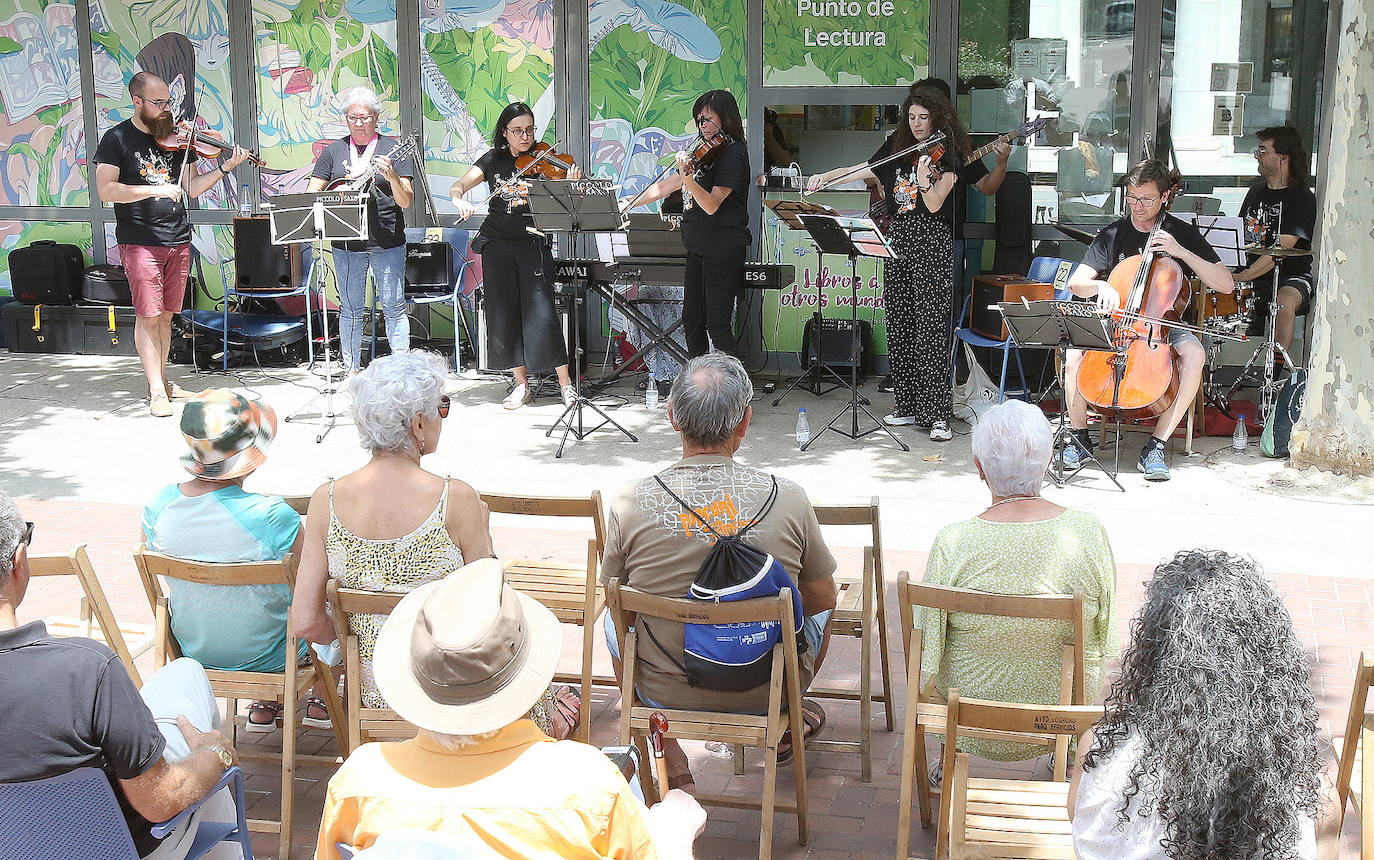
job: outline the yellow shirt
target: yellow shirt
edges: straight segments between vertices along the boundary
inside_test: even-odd
[[[573,741],[553,741],[526,718],[471,746],[452,753],[421,737],[398,743],[370,743],[357,749],[330,781],[315,856],[321,860],[337,860],[339,841],[360,849],[370,847],[380,833],[402,829],[438,831],[463,836],[503,857],[515,860],[554,858],[641,858],[653,860],[657,857],[647,825],[646,807],[632,793],[620,771],[596,748]]]

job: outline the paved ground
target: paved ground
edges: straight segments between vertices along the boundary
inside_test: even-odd
[[[1357,653],[1374,643],[1374,610],[1366,548],[1374,507],[1286,498],[1262,489],[1277,464],[1219,450],[1221,440],[1202,440],[1203,457],[1175,459],[1175,479],[1167,485],[1145,485],[1136,474],[1125,474],[1123,495],[1098,475],[1047,494],[1059,502],[1093,511],[1106,522],[1116,552],[1123,636],[1150,567],[1180,547],[1211,546],[1252,553],[1280,588],[1314,664],[1313,679],[1327,733],[1341,730]],[[151,617],[128,556],[137,535],[139,506],[161,486],[178,478],[179,439],[173,420],[152,419],[135,403],[138,369],[128,358],[0,356],[0,486],[20,499],[25,516],[38,524],[35,551],[56,553],[85,542],[119,618],[145,622]],[[838,399],[795,395],[776,410],[762,401],[744,453],[749,460],[802,482],[816,501],[839,502],[881,496],[889,588],[903,568],[919,576],[933,533],[944,523],[978,513],[987,497],[971,468],[967,438],[939,446],[908,430],[901,434],[914,448],[906,455],[878,434],[856,443],[828,434],[809,451],[799,453],[789,437],[798,406],[807,405],[816,428],[842,405]],[[542,431],[559,411],[549,402],[511,414],[498,409],[504,387],[492,381],[455,380],[451,388],[458,404],[429,468],[463,477],[482,489],[571,494],[613,486],[674,459],[674,438],[661,413],[650,416],[639,401],[611,412],[642,439],[638,445],[601,430],[556,461]],[[860,858],[891,856],[896,835],[899,736],[876,731],[873,782],[860,783],[856,757],[832,753],[813,755],[810,770],[811,839],[805,848],[796,846],[794,820],[778,816],[775,857]],[[288,494],[307,493],[325,477],[344,473],[364,461],[346,422],[315,445],[318,426],[285,422],[269,462],[250,482],[249,489]],[[500,554],[580,561],[584,535],[556,522],[518,523],[498,516],[493,526]],[[738,858],[756,854],[758,814],[715,809],[697,851],[701,857]],[[246,385],[285,415],[312,397],[311,378],[299,371],[281,371],[274,380],[253,372],[238,380],[210,377],[182,383]],[[297,771],[296,857],[309,857],[328,768],[304,767]],[[734,777],[732,763],[691,750],[703,789],[759,793],[762,771],[755,753],[744,776]],[[39,582],[21,611],[25,619],[74,610],[74,593],[57,582]],[[598,690],[591,707],[594,742],[613,742],[619,698]],[[254,765],[249,770],[252,805],[274,811],[278,800],[272,768]],[[854,684],[859,654],[851,642],[833,647],[826,674],[833,680]],[[857,737],[857,706],[831,704],[829,738]],[[841,531],[829,535],[844,565],[857,565],[856,538]],[[329,734],[301,729],[303,751],[334,750]],[[263,858],[275,853],[275,841],[260,837],[255,843]],[[918,830],[912,850],[928,853],[931,838]],[[1351,817],[1344,843],[1355,846],[1359,829]],[[893,635],[894,666],[901,667],[900,640]],[[879,415],[891,408],[885,395],[875,395]],[[280,740],[268,735],[258,744],[269,748]],[[791,791],[789,774],[779,791]]]

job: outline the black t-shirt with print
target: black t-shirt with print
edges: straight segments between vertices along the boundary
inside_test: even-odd
[[[179,183],[185,154],[168,152],[158,147],[153,136],[141,130],[130,120],[125,120],[107,131],[101,139],[95,154],[95,163],[115,165],[119,170],[119,183],[133,186],[166,185]],[[166,247],[186,244],[192,239],[184,201],[158,197],[114,205],[116,220],[116,242],[123,244]]]
[[[743,141],[733,141],[724,147],[710,165],[695,172],[696,181],[709,192],[716,187],[727,187],[733,189],[714,214],[706,214],[684,187],[682,232],[684,246],[693,253],[709,257],[733,251],[750,243],[752,238],[748,223],[748,203],[751,184],[747,147]]]
[[[1276,244],[1280,235],[1292,235],[1298,238],[1296,247],[1310,250],[1317,214],[1315,195],[1306,187],[1269,188],[1265,179],[1261,179],[1250,187],[1243,201],[1240,212],[1245,225],[1246,243],[1270,246]],[[1309,255],[1278,259],[1280,276],[1285,278],[1310,272],[1312,259]],[[1253,264],[1259,257],[1255,255],[1248,255],[1247,266]]]
[[[487,150],[474,164],[480,170],[494,195],[489,204],[488,212],[480,228],[480,234],[489,238],[524,240],[537,238],[526,229],[535,226],[528,207],[529,193],[528,180],[522,179],[499,191],[503,183],[517,173],[516,160],[506,145]]]
[[[404,212],[394,199],[392,187],[386,178],[378,172],[369,188],[368,213],[368,241],[332,242],[334,248],[350,251],[360,251],[395,248],[405,244]],[[329,144],[321,153],[315,164],[311,177],[323,179],[328,183],[349,177],[352,164],[358,151],[349,136]],[[389,154],[398,144],[396,138],[379,136],[372,158]],[[397,175],[407,178],[413,177],[413,158],[405,157],[393,163]]]
[[[1082,260],[1083,265],[1097,272],[1099,278],[1105,279],[1113,268],[1123,260],[1142,253],[1148,234],[1135,229],[1129,217],[1111,223],[1097,235]],[[1195,226],[1166,213],[1162,229],[1173,236],[1181,246],[1208,262],[1216,263],[1220,261],[1216,252],[1207,242]],[[1180,260],[1179,264],[1189,276],[1195,276],[1195,272]]]
[[[917,187],[917,165],[903,157],[872,169],[884,188],[889,212],[894,214],[925,213],[929,211]],[[966,190],[957,183],[943,201],[939,210],[931,214],[947,223],[953,223],[956,205],[962,221],[963,206],[955,202]],[[944,173],[954,173],[962,183],[962,168],[951,147],[947,147],[937,166]]]
[[[960,168],[958,184],[951,192],[952,201],[953,237],[958,240],[964,237],[963,226],[966,219],[967,197],[973,186],[990,172],[981,159]],[[890,155],[893,135],[889,134],[882,144],[867,160],[870,164]]]

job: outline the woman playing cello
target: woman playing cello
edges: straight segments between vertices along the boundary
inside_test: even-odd
[[[952,407],[949,380],[953,257],[952,252],[953,195],[960,168],[969,151],[968,140],[949,101],[933,89],[921,88],[909,95],[902,108],[907,121],[893,134],[892,153],[899,153],[941,132],[950,144],[942,154],[912,153],[912,159],[898,158],[871,168],[866,164],[834,169],[810,178],[807,190],[814,191],[842,178],[876,179],[883,186],[891,220],[886,233],[898,257],[883,261],[883,289],[890,360],[897,408],[882,420],[890,426],[916,425],[929,429],[932,441],[947,441],[953,437],[949,425]]]
[[[485,180],[492,191],[489,210],[471,247],[482,256],[484,281],[483,305],[488,331],[489,366],[512,369],[515,384],[503,402],[505,409],[518,409],[532,399],[526,368],[540,372],[555,369],[565,405],[571,405],[575,395],[569,372],[567,353],[554,304],[554,267],[550,240],[528,232],[534,221],[528,211],[528,179],[538,178],[535,170],[546,160],[530,158],[528,153],[536,147],[535,118],[532,109],[522,101],[507,105],[498,118],[491,149],[479,158],[474,166],[452,184],[451,195],[461,219],[470,218],[475,207],[461,196]],[[566,168],[566,178],[579,179],[582,174],[574,165]],[[522,172],[516,163],[522,159],[530,165]]]

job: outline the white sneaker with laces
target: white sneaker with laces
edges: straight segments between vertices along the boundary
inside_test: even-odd
[[[932,425],[929,434],[930,441],[944,442],[952,440],[952,432],[947,421],[935,421]]]
[[[560,393],[564,407],[570,407],[574,405],[577,395],[576,388],[572,385],[566,385],[560,387]]]
[[[883,418],[883,423],[889,426],[909,426],[917,423],[914,416],[900,414],[894,411]]]
[[[529,388],[527,384],[517,384],[510,392],[502,402],[503,409],[512,410],[517,409],[529,402],[530,398]]]

